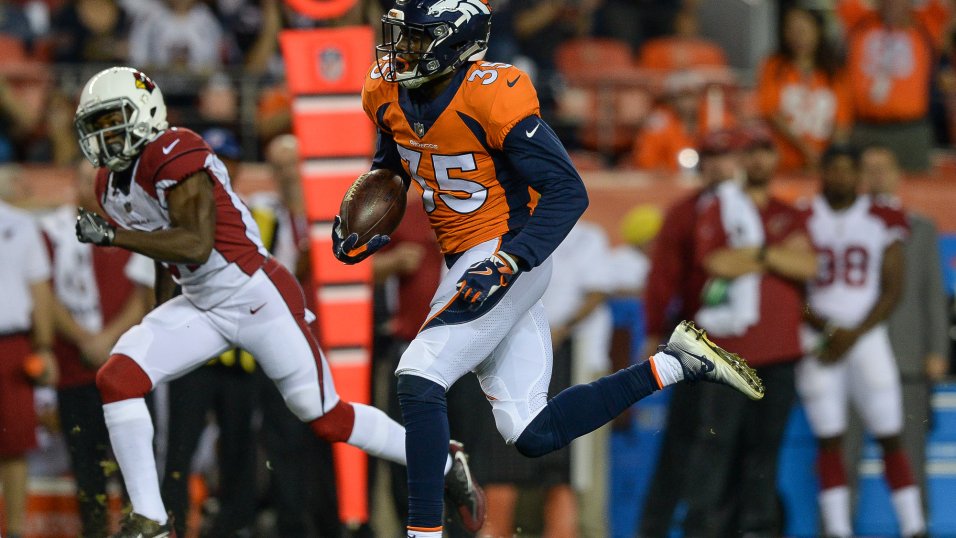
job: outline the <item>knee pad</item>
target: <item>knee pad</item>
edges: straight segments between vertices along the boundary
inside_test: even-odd
[[[332,409],[310,423],[310,427],[316,436],[330,443],[337,442],[345,442],[350,438],[353,428],[355,420],[355,412],[352,405],[340,400]]]
[[[99,369],[96,376],[96,385],[99,391],[103,405],[129,399],[145,397],[152,390],[152,383],[145,371],[133,360],[126,355],[114,354],[109,359],[106,364]]]

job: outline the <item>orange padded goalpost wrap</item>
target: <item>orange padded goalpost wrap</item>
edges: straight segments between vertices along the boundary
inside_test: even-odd
[[[280,41],[286,66],[288,88],[293,98],[292,115],[293,130],[299,141],[301,174],[310,230],[312,265],[320,330],[319,339],[328,359],[339,395],[347,401],[370,403],[372,325],[372,294],[370,261],[348,267],[335,259],[331,251],[331,226],[345,191],[357,177],[369,169],[374,145],[374,128],[362,110],[360,94],[366,72],[374,59],[372,29],[365,27],[282,31]],[[367,458],[364,453],[343,443],[334,445],[340,519],[346,524],[357,525],[368,521]]]

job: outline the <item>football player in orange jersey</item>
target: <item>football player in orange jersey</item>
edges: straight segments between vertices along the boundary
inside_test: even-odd
[[[638,400],[672,382],[700,379],[726,383],[755,399],[762,397],[762,385],[743,361],[711,344],[693,324],[681,324],[665,347],[649,360],[589,384],[571,387],[548,401],[552,354],[549,328],[540,299],[551,277],[551,254],[587,207],[585,187],[557,136],[541,118],[536,93],[528,75],[511,65],[484,61],[492,14],[486,0],[399,0],[383,17],[383,43],[377,47],[380,58],[367,75],[362,97],[364,108],[379,132],[372,168],[397,170],[419,192],[449,267],[433,298],[429,316],[397,367],[399,397],[405,422],[409,496],[408,537],[441,537],[442,530],[443,455],[448,453],[449,437],[445,393],[452,384],[469,371],[476,372],[502,437],[528,457],[542,456],[603,425]],[[343,238],[337,217],[332,231],[334,255],[345,263],[358,263],[388,242],[388,236],[376,236],[361,246],[355,233]],[[471,511],[448,491],[464,521],[474,523],[483,510],[477,495]]]

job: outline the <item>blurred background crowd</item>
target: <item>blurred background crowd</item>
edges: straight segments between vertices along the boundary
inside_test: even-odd
[[[690,278],[682,270],[702,263],[700,251],[680,250],[683,238],[698,233],[696,195],[726,180],[757,181],[788,203],[820,191],[825,151],[832,145],[879,149],[859,164],[862,192],[899,197],[928,228],[924,246],[906,258],[927,274],[906,275],[911,297],[900,304],[899,323],[920,318],[918,343],[894,336],[902,383],[916,391],[904,401],[907,445],[936,535],[956,536],[956,480],[956,390],[951,384],[956,251],[956,150],[956,28],[951,0],[492,0],[493,20],[488,60],[515,64],[533,77],[545,119],[557,130],[593,195],[590,211],[554,255],[561,259],[546,300],[556,354],[552,392],[647,356],[678,320],[694,315],[710,272]],[[98,410],[93,376],[118,334],[149,306],[149,278],[137,278],[126,255],[101,260],[57,243],[78,204],[89,203],[90,168],[81,157],[72,125],[78,91],[90,76],[108,65],[130,65],[145,71],[161,86],[172,124],[199,131],[229,166],[273,253],[308,284],[310,254],[293,115],[278,38],[282,30],[364,25],[379,31],[378,19],[391,2],[366,0],[340,19],[316,22],[279,0],[0,0],[0,198],[40,216],[52,267],[48,267],[57,301],[77,323],[60,325],[59,384],[36,397],[38,443],[25,459],[0,453],[0,481],[4,486],[3,536],[26,538],[77,536],[97,536],[114,521],[123,493],[111,478],[106,431],[88,416]],[[749,505],[771,530],[748,536],[817,535],[815,449],[792,382],[796,351],[767,359],[765,375],[776,377],[779,415],[761,417],[771,439],[762,444],[716,442],[705,435],[728,425],[703,412],[729,403],[673,391],[651,397],[608,428],[547,459],[530,462],[502,443],[487,410],[473,411],[481,388],[468,376],[449,395],[452,436],[465,442],[490,502],[485,536],[667,536],[674,526],[689,535],[738,536]],[[237,349],[159,392],[156,398],[164,494],[183,536],[397,536],[404,508],[404,469],[374,465],[372,520],[361,529],[343,528],[337,519],[331,452],[297,422],[247,354]],[[376,286],[375,402],[400,419],[391,372],[424,317],[442,260],[420,207],[411,207],[388,249],[373,257]],[[858,491],[857,523],[870,535],[895,534],[895,521],[881,477],[880,459],[858,431],[855,448],[845,451]],[[733,494],[734,481],[700,486],[707,469],[684,465],[694,450],[726,453],[725,471],[761,455],[770,446],[770,491],[760,504]],[[123,294],[92,299],[102,319],[83,322],[91,306],[74,292],[93,282],[113,288],[122,279]],[[694,520],[703,506],[723,514],[717,522]],[[28,496],[17,499],[10,485],[28,482]],[[769,147],[776,155],[769,166],[759,155]]]
[[[956,80],[951,59],[954,52],[950,16],[943,3],[918,0],[912,14],[909,0],[888,0],[875,20],[863,3],[828,0],[764,2],[621,0],[503,0],[494,3],[495,18],[488,59],[519,65],[535,78],[544,117],[557,127],[582,168],[675,170],[695,168],[693,154],[680,152],[702,133],[761,117],[772,123],[783,149],[783,171],[812,170],[828,140],[867,140],[895,135],[907,170],[928,170],[931,149],[951,146]],[[0,3],[0,105],[5,124],[0,137],[0,160],[67,165],[78,156],[69,125],[79,85],[104,65],[129,64],[153,73],[169,102],[173,123],[197,129],[212,125],[233,129],[239,138],[245,160],[261,160],[266,142],[289,129],[289,106],[277,36],[284,29],[375,23],[386,2],[366,1],[344,17],[330,22],[310,20],[279,0],[12,0]],[[901,31],[875,42],[883,26]]]

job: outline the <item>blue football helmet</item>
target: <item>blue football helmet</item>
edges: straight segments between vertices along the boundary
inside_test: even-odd
[[[418,88],[423,84],[453,71],[466,62],[481,60],[486,52],[490,30],[491,10],[487,0],[396,0],[395,5],[382,17],[383,43],[377,46],[379,71],[388,82],[397,82],[408,89]]]

